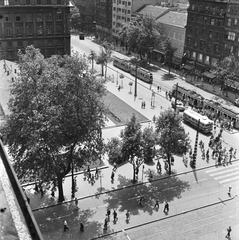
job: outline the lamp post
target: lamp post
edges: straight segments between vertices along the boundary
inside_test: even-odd
[[[75,187],[74,172],[74,168],[73,157],[72,160],[72,191],[71,198],[74,199],[75,197]]]
[[[136,66],[135,71],[136,69],[135,76],[135,84],[134,95],[134,99],[136,99],[137,95],[137,72],[138,66],[136,62]]]
[[[177,101],[178,87],[178,83],[176,83],[175,94],[175,104],[174,109],[176,113],[177,107]]]
[[[191,168],[195,169],[196,167],[196,161],[197,153],[198,139],[199,131],[200,119],[198,120],[197,129],[195,143],[193,155],[191,163],[190,161]]]
[[[144,164],[142,167],[142,181],[143,183],[143,178],[144,168]]]
[[[99,171],[100,185],[100,191],[102,191],[102,181],[103,173],[102,175],[101,171]]]
[[[119,77],[120,77],[121,81],[121,88],[123,88],[123,81],[124,75],[121,73]]]

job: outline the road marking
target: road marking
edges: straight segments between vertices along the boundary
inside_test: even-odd
[[[93,210],[101,208],[108,206],[107,204],[103,205],[96,207],[90,209]]]
[[[234,179],[239,179],[239,176],[232,178],[223,180],[218,182],[220,183],[220,184],[232,181],[236,180]]]
[[[192,183],[197,183],[207,180],[209,178],[204,178],[206,179],[197,180],[199,181],[195,181]]]
[[[218,180],[229,177],[236,175],[237,175],[239,179],[238,172],[233,172],[235,173],[232,173],[225,175],[213,178],[216,180]]]
[[[225,173],[232,172],[236,170],[239,170],[239,167],[235,167],[237,168],[231,168],[224,171],[222,171],[210,174],[210,176],[214,176],[219,175]]]
[[[168,189],[163,189],[162,191],[170,190],[176,188],[178,188],[178,186],[174,186],[176,187],[166,188]]]
[[[122,229],[122,231],[126,236],[128,240],[131,240],[127,233],[126,233],[124,229]]]
[[[218,168],[217,168],[205,171],[205,173],[208,173],[215,172],[219,171],[220,167]],[[239,162],[235,163],[233,162],[231,166],[231,167],[239,165]],[[225,166],[224,168],[226,168]]]

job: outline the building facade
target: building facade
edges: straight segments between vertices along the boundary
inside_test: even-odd
[[[96,12],[96,0],[72,0],[77,8],[78,8],[80,13],[81,28],[80,32],[81,31],[87,34],[93,34],[95,33],[96,23],[96,16],[95,18]]]
[[[198,76],[202,76],[202,73],[208,71],[215,66],[216,63],[222,56],[224,45],[223,41],[224,37],[224,31],[226,16],[227,4],[228,0],[189,0],[188,16],[187,21],[185,43],[185,50],[184,50],[186,57],[187,61],[194,65],[194,73]]]
[[[17,0],[19,1],[11,0],[0,0],[0,59],[5,59],[14,61],[18,60],[17,54],[19,49],[24,51],[25,47],[29,45],[33,45],[41,50],[41,53],[46,57],[56,54],[70,54],[70,36],[69,17],[70,9],[68,0]]]
[[[163,34],[170,39],[171,42],[173,46],[177,48],[176,52],[174,54],[173,64],[178,67],[179,67],[182,62],[182,60],[184,53],[185,39],[186,31],[187,17],[187,13],[170,11],[155,21],[160,24],[162,26]]]
[[[139,9],[149,4],[160,4],[161,1],[159,0],[113,0],[112,21],[112,35],[113,39],[116,43],[117,44],[119,43],[118,39],[119,39],[118,33],[118,29],[122,26],[123,23],[131,21],[132,13],[136,12]]]
[[[103,39],[106,38],[109,40],[111,39],[112,35],[112,0],[96,0],[96,34],[98,37]]]

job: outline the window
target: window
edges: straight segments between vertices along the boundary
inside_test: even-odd
[[[37,25],[37,33],[38,35],[42,35],[43,33],[43,26],[41,25]]]
[[[212,31],[209,31],[209,36],[208,36],[211,40],[212,36]]]
[[[62,32],[62,25],[56,25],[56,32],[57,34],[61,34]]]
[[[52,14],[51,13],[47,13],[46,16],[47,21],[52,21]]]
[[[11,17],[10,16],[6,16],[5,18],[5,22],[11,22]]]
[[[8,27],[6,27],[6,36],[12,36],[12,28]]]
[[[43,45],[43,40],[41,39],[38,40],[38,45]]]
[[[4,0],[4,5],[9,5],[9,0]]]
[[[21,26],[17,26],[16,29],[16,35],[22,35],[22,27]]]
[[[200,40],[200,50],[203,50],[204,48],[204,41],[202,40]]]
[[[47,26],[47,35],[49,35],[53,34],[53,25],[47,24],[46,28]]]
[[[20,5],[20,1],[19,0],[15,0],[15,5]]]
[[[200,52],[197,57],[197,61],[200,62],[202,62],[203,58],[203,56]]]
[[[208,24],[208,18],[206,17],[204,17],[204,24]]]
[[[56,20],[62,20],[62,12],[57,12],[56,16]]]
[[[128,2],[128,6],[131,6],[131,2]]]
[[[194,43],[194,47],[197,47],[198,43],[197,39],[195,39]]]
[[[121,4],[121,0],[118,0],[118,4]]]
[[[227,26],[231,26],[231,18],[228,18]]]
[[[191,9],[194,11],[195,9],[195,5],[193,4]]]
[[[211,52],[211,43],[208,43],[207,46],[207,50],[206,48],[207,52]]]
[[[47,0],[47,4],[51,4],[51,0]]]
[[[215,20],[213,19],[211,19],[211,25],[214,25],[215,24]]]
[[[32,25],[27,25],[26,27],[26,31],[27,35],[32,35],[33,34]]]
[[[42,13],[37,13],[36,18],[36,19],[38,22],[42,21],[43,17],[42,19]]]
[[[130,18],[127,18],[127,21],[130,22]]]
[[[30,0],[26,0],[26,5],[30,5]]]
[[[32,20],[32,14],[28,14],[30,13],[26,14],[26,20],[27,22],[31,22]]]
[[[204,62],[205,64],[209,64],[210,62],[210,57],[209,56],[205,56],[205,61]]]
[[[12,42],[11,41],[7,41],[7,45],[8,47],[12,47]]]
[[[215,33],[215,35],[216,37],[215,36],[216,40],[219,40],[220,38],[220,33],[216,32],[218,33]]]
[[[41,4],[41,0],[37,0],[37,4]]]
[[[214,52],[215,54],[219,53],[219,45],[218,44],[214,44]]]
[[[187,46],[190,46],[191,44],[191,37],[187,37]]]
[[[191,58],[194,59],[196,59],[196,52],[192,52]]]
[[[130,12],[132,11],[128,10],[128,14],[132,13]]]
[[[230,40],[235,41],[236,35],[236,33],[234,32],[228,32],[228,40]]]
[[[198,28],[195,28],[195,34],[197,37],[198,33]]]
[[[49,39],[48,41],[48,45],[51,46],[53,45],[53,39]]]
[[[61,0],[57,0],[57,4],[61,4]]]
[[[116,11],[116,7],[113,7],[113,11]]]
[[[21,21],[21,16],[16,16],[16,20],[17,22]]]

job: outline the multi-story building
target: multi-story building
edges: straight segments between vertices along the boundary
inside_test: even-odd
[[[185,27],[187,22],[187,13],[170,11],[165,14],[156,20],[156,22],[160,24],[164,35],[169,38],[173,46],[177,48],[176,52],[174,54],[173,65],[174,63],[175,67],[180,65],[181,64],[184,53],[185,37],[186,31]],[[159,51],[159,53],[161,52],[163,51]],[[157,51],[154,52],[157,53]]]
[[[96,8],[96,0],[72,0],[78,9],[79,9],[80,15],[81,31],[87,34],[91,34],[95,33],[96,24],[95,20]]]
[[[118,38],[119,40],[118,34],[118,30],[122,25],[123,23],[132,21],[131,20],[131,14],[135,12],[139,9],[148,4],[160,4],[161,0],[113,0],[113,4],[112,19],[112,36],[114,41],[118,44]]]
[[[96,29],[97,35],[101,38],[107,38],[108,40],[111,39],[112,35],[112,0],[96,0]]]
[[[18,0],[0,0],[0,59],[17,60],[18,58],[17,54],[19,49],[24,50],[26,46],[33,45],[41,50],[41,53],[46,57],[56,54],[70,54],[70,38],[69,15],[70,11],[69,0],[28,0],[22,1]]]
[[[194,64],[191,66],[185,65],[186,69],[194,71],[195,75],[201,76],[203,72],[207,71],[214,66],[217,61],[222,57],[223,49],[224,28],[225,24],[227,4],[229,2],[226,0],[189,0],[188,16],[186,30],[185,49],[184,51],[187,57],[187,61]],[[191,69],[196,68],[193,70]]]

